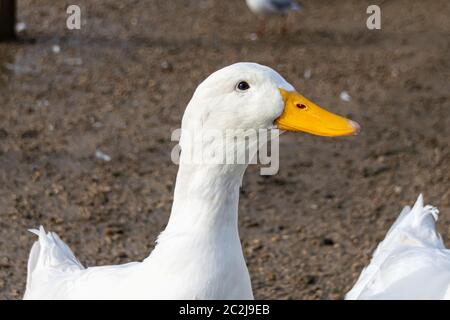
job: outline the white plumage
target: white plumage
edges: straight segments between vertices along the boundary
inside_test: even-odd
[[[430,205],[424,207],[422,194],[420,195],[413,208],[405,207],[396,221],[388,232],[384,240],[378,246],[374,253],[369,265],[364,269],[351,291],[346,295],[346,299],[450,299],[450,250],[446,249],[440,235],[436,229],[435,222],[438,218],[438,210]]]

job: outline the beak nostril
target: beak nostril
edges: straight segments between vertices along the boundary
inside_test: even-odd
[[[303,104],[297,103],[296,106],[297,108],[302,109],[302,110],[307,109],[307,106]]]

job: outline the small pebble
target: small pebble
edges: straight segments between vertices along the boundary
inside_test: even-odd
[[[100,150],[96,150],[95,155],[96,158],[100,160],[108,162],[112,160],[111,156],[109,156],[109,155],[105,153]]]
[[[333,246],[335,243],[333,239],[329,238],[325,238],[322,240],[322,244],[326,246]]]
[[[304,74],[304,79],[308,80],[309,79],[311,78],[312,73],[311,69],[305,69]]]
[[[27,28],[27,27],[26,23],[22,22],[20,22],[16,24],[15,28],[17,33],[20,33],[26,30]]]
[[[351,100],[352,98],[351,97],[347,91],[342,91],[340,94],[340,99],[346,102],[352,101]]]
[[[61,49],[59,45],[53,45],[52,48],[52,52],[56,54],[60,53]]]
[[[173,66],[170,62],[166,61],[162,61],[160,65],[163,70],[166,71],[173,71]]]

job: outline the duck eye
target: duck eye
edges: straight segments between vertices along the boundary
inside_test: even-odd
[[[237,88],[238,90],[243,91],[247,90],[251,87],[250,86],[247,82],[243,81],[242,81],[238,83]]]

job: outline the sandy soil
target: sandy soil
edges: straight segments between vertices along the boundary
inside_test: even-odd
[[[177,167],[171,163],[171,131],[178,127],[185,107],[198,83],[213,71],[237,61],[254,61],[274,67],[306,96],[333,111],[351,117],[362,125],[363,131],[359,137],[329,139],[305,135],[285,134],[281,142],[281,166],[279,175],[267,178],[259,176],[258,166],[250,167],[245,177],[240,206],[240,232],[256,298],[307,299],[340,299],[352,285],[373,251],[404,205],[412,204],[421,191],[427,200],[442,209],[438,227],[448,242],[450,234],[450,117],[449,113],[450,39],[450,1],[382,1],[382,31],[369,31],[365,25],[367,1],[303,1],[306,10],[289,18],[290,33],[284,37],[278,33],[278,21],[270,21],[269,34],[253,42],[250,35],[259,25],[242,1],[185,0],[121,1],[79,2],[83,11],[82,31],[70,31],[65,28],[65,2],[19,0],[19,20],[28,24],[20,43],[0,44],[0,299],[19,299],[24,291],[28,253],[34,238],[26,229],[42,225],[59,233],[85,265],[117,264],[145,258],[168,219]],[[112,162],[97,160],[93,154],[98,149],[112,156]],[[341,101],[339,94],[346,90],[353,99],[349,102]],[[305,79],[304,74],[309,68],[312,77]]]

